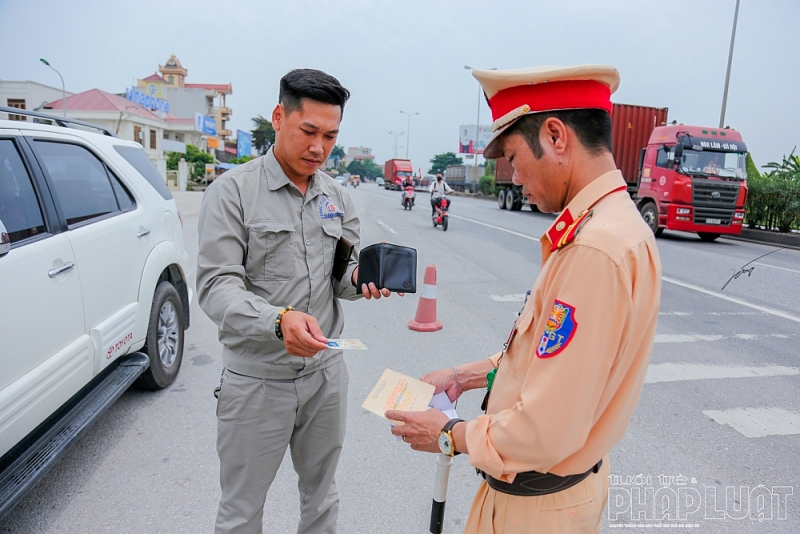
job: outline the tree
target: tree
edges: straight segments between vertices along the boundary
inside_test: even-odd
[[[372,179],[383,176],[383,168],[378,165],[371,159],[366,159],[362,161],[362,172],[361,176]]]
[[[446,152],[446,153],[435,155],[430,161],[432,166],[428,173],[431,174],[443,173],[448,166],[455,165],[460,165],[463,163],[462,159],[452,152]]]
[[[334,161],[334,166],[338,168],[340,163],[344,158],[346,154],[342,145],[335,145],[331,152],[330,156]]]
[[[357,160],[353,160],[347,165],[346,169],[348,173],[359,175],[364,175],[363,166],[361,161]]]
[[[214,158],[209,153],[204,152],[192,145],[186,144],[186,154],[175,152],[169,152],[167,158],[167,170],[178,170],[178,163],[182,157],[189,165],[189,174],[193,177],[203,177],[205,174],[205,163],[214,163]]]
[[[259,115],[252,119],[255,127],[251,132],[253,137],[252,142],[261,155],[264,155],[267,151],[275,142],[275,131],[270,121]]]

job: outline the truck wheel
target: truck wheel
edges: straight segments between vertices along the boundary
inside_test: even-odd
[[[698,231],[698,235],[701,241],[706,242],[712,242],[716,240],[721,234],[717,233],[699,232]]]
[[[145,346],[141,349],[150,357],[150,366],[134,383],[136,388],[148,390],[157,390],[166,388],[173,383],[177,376],[181,365],[184,343],[184,316],[180,298],[174,287],[168,282],[161,282],[156,288],[151,309]]]
[[[519,211],[522,209],[523,203],[523,197],[520,195],[515,195],[514,197],[514,201],[511,209],[514,211]]]
[[[510,211],[514,209],[515,198],[515,194],[513,190],[508,190],[507,192],[506,190],[505,205],[506,209]]]
[[[657,209],[655,203],[651,202],[646,202],[640,207],[640,212],[644,220],[656,236],[660,235],[658,224],[658,214]]]
[[[537,204],[529,203],[530,211],[535,213],[540,211],[539,210],[536,205]]]
[[[505,200],[506,195],[506,191],[504,190],[500,190],[498,194],[497,200],[499,208],[502,209],[506,209]]]

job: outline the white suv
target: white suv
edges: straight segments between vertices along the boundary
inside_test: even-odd
[[[121,140],[103,128],[43,114],[0,108],[0,370],[0,517],[13,506],[75,439],[132,383],[144,389],[161,389],[174,382],[180,367],[192,293],[188,285],[189,267],[178,209],[162,177],[137,143]],[[9,113],[26,121],[3,120]]]

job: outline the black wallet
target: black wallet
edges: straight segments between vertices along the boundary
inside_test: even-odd
[[[417,253],[416,249],[385,243],[379,243],[364,248],[359,255],[358,289],[364,284],[374,283],[378,289],[385,288],[393,292],[416,293]]]
[[[348,267],[353,248],[353,244],[343,237],[341,237],[337,242],[335,250],[333,267],[332,268],[332,276],[337,280],[341,281]]]

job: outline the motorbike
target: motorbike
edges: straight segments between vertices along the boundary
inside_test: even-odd
[[[438,225],[442,226],[443,231],[447,231],[448,227],[449,215],[448,211],[449,211],[450,202],[444,194],[435,191],[431,198],[436,202],[435,209],[435,213],[432,217],[433,225],[435,229]]]
[[[405,209],[410,210],[413,208],[415,201],[415,190],[413,185],[407,184],[404,188],[403,194],[401,199],[401,203]]]

